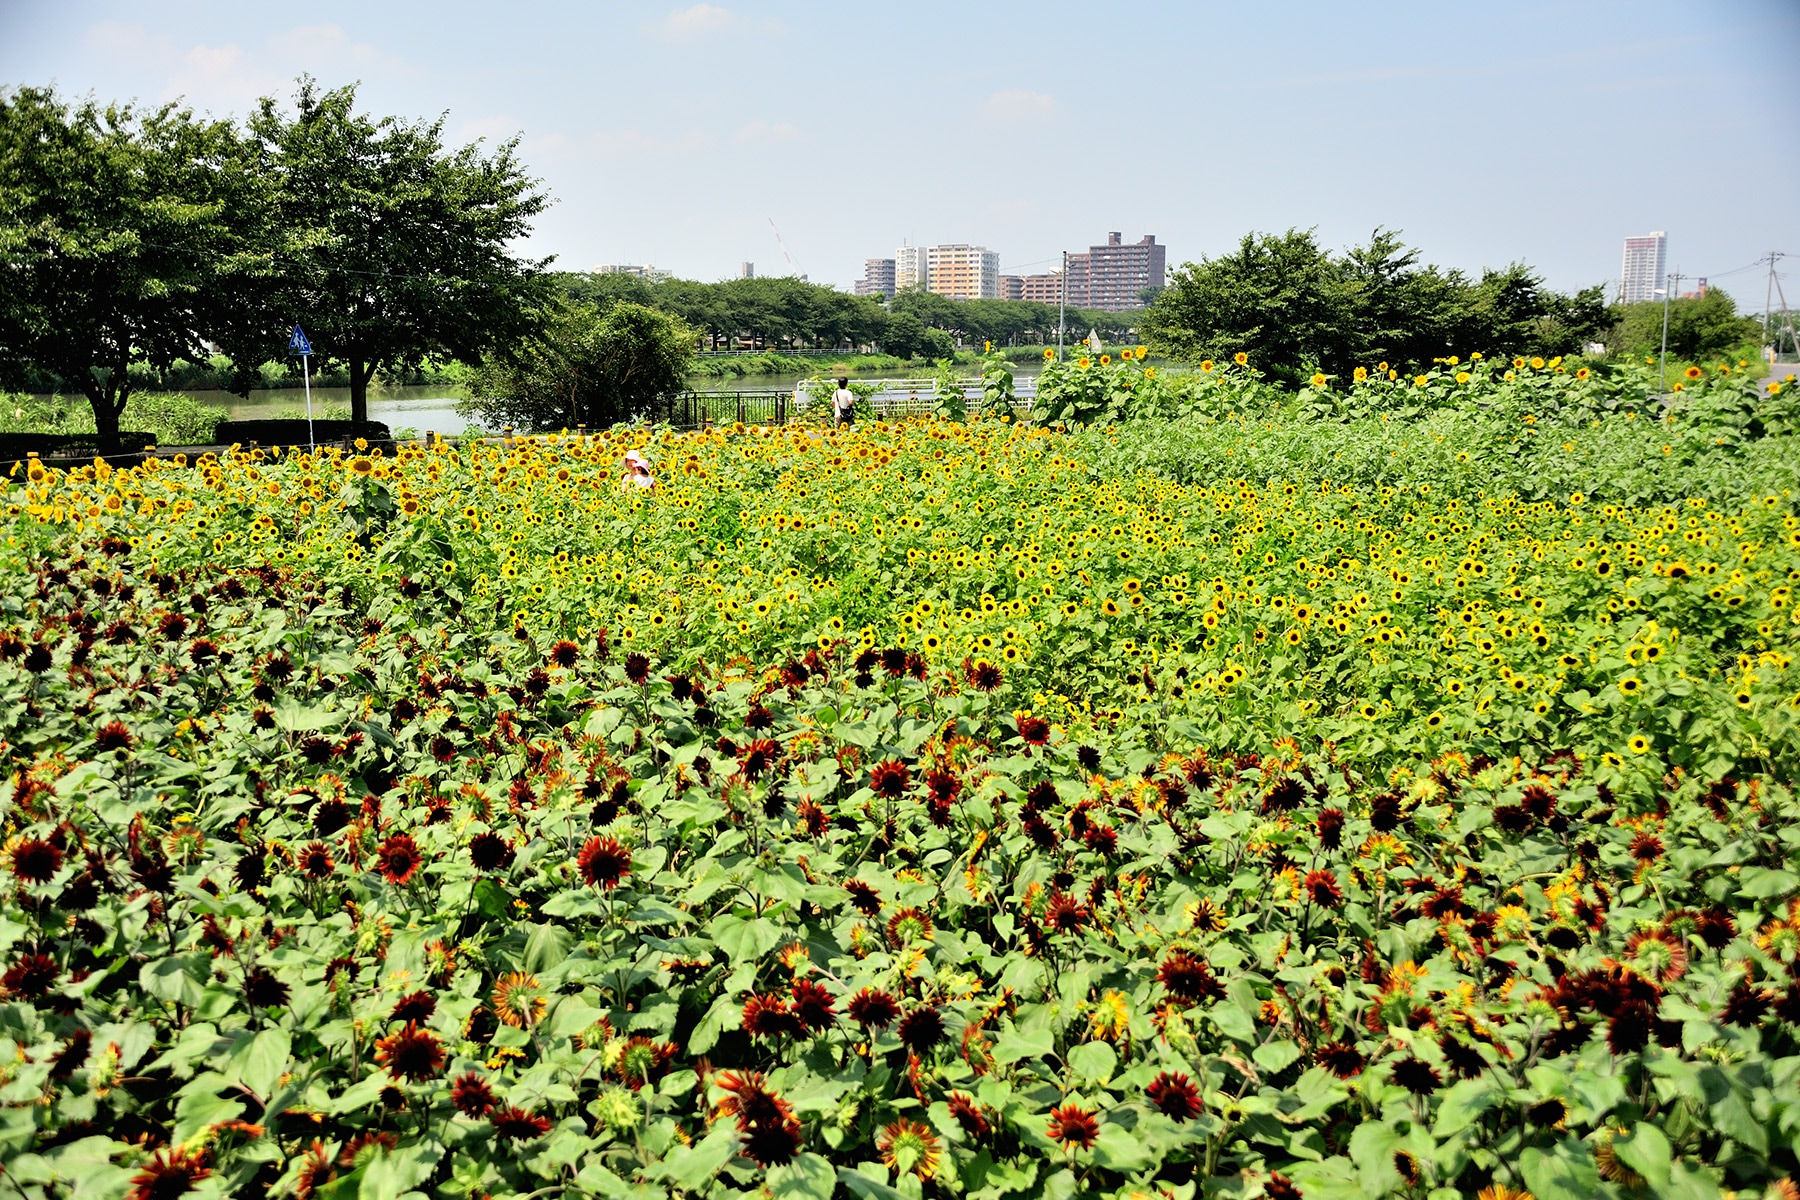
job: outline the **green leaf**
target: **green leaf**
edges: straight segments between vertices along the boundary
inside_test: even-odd
[[[239,1068],[239,1080],[260,1099],[265,1101],[271,1097],[281,1078],[288,1068],[291,1052],[290,1034],[285,1029],[271,1028],[259,1032],[245,1047]]]
[[[759,917],[746,920],[729,913],[717,918],[707,927],[707,931],[714,941],[728,956],[734,965],[746,961],[756,961],[781,944],[785,937],[783,930],[772,921]]]
[[[1469,1127],[1498,1101],[1491,1082],[1484,1079],[1461,1080],[1443,1092],[1432,1133],[1441,1140],[1447,1139]]]
[[[210,1089],[184,1093],[175,1107],[176,1118],[173,1134],[175,1144],[180,1145],[210,1126],[241,1117],[246,1110],[244,1104],[237,1100],[222,1097]],[[223,1083],[218,1076],[210,1076],[211,1081]]]
[[[662,1162],[653,1165],[646,1173],[652,1177],[665,1179],[689,1191],[700,1191],[736,1153],[739,1139],[733,1123],[720,1120],[703,1140],[691,1146],[676,1146]]]
[[[1148,1148],[1128,1131],[1118,1125],[1108,1124],[1103,1126],[1092,1148],[1095,1162],[1104,1167],[1124,1173],[1134,1172],[1148,1165],[1151,1160]]]
[[[475,909],[484,916],[496,920],[506,920],[512,915],[512,898],[503,885],[492,879],[483,877],[474,884],[473,900]]]
[[[1372,1197],[1383,1195],[1399,1185],[1401,1180],[1395,1165],[1393,1152],[1402,1138],[1393,1128],[1381,1121],[1364,1121],[1352,1135],[1348,1157],[1356,1164],[1365,1194]]]
[[[530,927],[532,931],[527,939],[522,958],[524,969],[528,972],[542,972],[563,961],[574,942],[574,933],[565,926],[547,922]]]
[[[1641,1121],[1632,1126],[1628,1134],[1616,1137],[1612,1143],[1614,1151],[1625,1165],[1644,1177],[1652,1187],[1662,1188],[1669,1180],[1672,1153],[1669,1142],[1657,1126]]]
[[[1111,1078],[1118,1065],[1117,1054],[1110,1045],[1102,1041],[1092,1041],[1075,1046],[1067,1055],[1067,1063],[1080,1080],[1103,1083]]]
[[[1276,1074],[1300,1058],[1302,1051],[1296,1043],[1290,1040],[1277,1040],[1265,1043],[1257,1047],[1251,1056],[1255,1064],[1269,1074]]]
[[[807,1152],[798,1156],[792,1163],[769,1170],[768,1181],[775,1200],[830,1200],[836,1185],[836,1173],[828,1160],[815,1153]]]
[[[900,1191],[859,1171],[839,1166],[836,1171],[837,1177],[854,1195],[864,1200],[911,1200]],[[886,1169],[877,1164],[862,1164],[874,1168],[886,1175]]]
[[[1571,1137],[1566,1136],[1547,1150],[1527,1146],[1520,1155],[1519,1166],[1528,1188],[1537,1200],[1592,1200],[1598,1189],[1599,1173],[1589,1147]]]
[[[1800,875],[1790,870],[1750,866],[1743,868],[1739,876],[1740,894],[1759,899],[1775,899],[1783,897],[1800,887]]]
[[[1002,1033],[993,1050],[994,1060],[1003,1065],[1029,1058],[1050,1057],[1054,1052],[1054,1036],[1048,1028],[1041,1027],[1027,1030],[1009,1029]]]

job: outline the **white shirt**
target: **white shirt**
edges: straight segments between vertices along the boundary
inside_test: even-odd
[[[833,400],[835,411],[839,414],[849,414],[854,410],[855,396],[853,392],[846,388],[840,388],[834,391]]]

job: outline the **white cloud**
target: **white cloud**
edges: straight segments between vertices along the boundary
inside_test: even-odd
[[[732,31],[743,23],[743,19],[725,8],[702,2],[691,7],[670,13],[663,22],[663,29],[668,35],[682,38],[704,36]]]
[[[764,144],[798,140],[799,132],[793,125],[786,123],[771,123],[760,118],[745,125],[738,131],[737,140],[742,143]]]
[[[269,36],[260,47],[248,49],[236,43],[180,45],[165,35],[153,34],[141,26],[107,22],[89,27],[84,40],[91,51],[119,71],[145,72],[162,80],[157,97],[220,113],[243,110],[265,95],[286,96],[298,74],[311,73],[327,86],[375,75],[413,77],[421,73],[414,65],[371,44],[357,41],[335,24],[300,26]]]
[[[592,134],[585,140],[585,147],[594,154],[604,157],[672,157],[692,154],[710,146],[710,140],[705,134],[695,131],[673,137],[664,137],[645,133],[636,129],[615,131],[603,131]]]
[[[456,126],[459,136],[466,141],[485,139],[491,142],[502,142],[521,132],[520,123],[509,116],[492,116],[461,121]]]
[[[983,106],[988,118],[999,121],[1017,121],[1050,117],[1057,112],[1058,106],[1054,98],[1046,94],[1024,89],[1004,89],[990,95]]]

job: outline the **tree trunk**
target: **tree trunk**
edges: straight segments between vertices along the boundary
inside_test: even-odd
[[[359,423],[368,421],[367,394],[368,383],[374,371],[374,364],[368,364],[366,368],[363,360],[357,357],[350,357],[348,361],[351,395],[351,420]]]
[[[90,373],[84,389],[95,417],[98,451],[103,456],[118,453],[120,448],[119,435],[120,418],[130,391],[128,382],[121,384],[115,392],[111,373],[106,383],[102,383]]]

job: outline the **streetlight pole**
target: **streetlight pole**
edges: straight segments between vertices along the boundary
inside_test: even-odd
[[[1664,306],[1661,341],[1661,348],[1659,354],[1659,392],[1666,392],[1666,356],[1671,294],[1676,281],[1680,278],[1679,274],[1671,274],[1665,277],[1664,296]]]
[[[1059,362],[1063,355],[1068,279],[1068,251],[1064,250],[1062,254],[1062,266],[1059,278],[1059,318],[1057,352]]]

